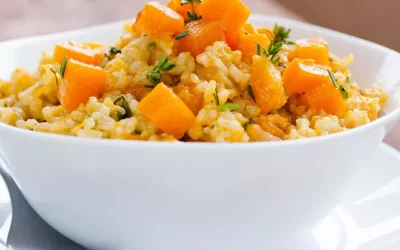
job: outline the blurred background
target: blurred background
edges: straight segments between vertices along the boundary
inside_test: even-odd
[[[243,0],[254,12],[277,15],[305,21],[334,29],[370,40],[400,51],[400,32],[398,32],[398,26],[400,19],[398,12],[400,8],[400,0],[308,0]],[[16,0],[0,0],[0,41],[34,35],[43,34],[67,30],[120,20],[133,18],[146,0]],[[159,0],[163,3],[168,0]]]

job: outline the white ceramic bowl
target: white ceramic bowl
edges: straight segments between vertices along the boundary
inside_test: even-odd
[[[276,22],[292,29],[293,38],[323,36],[329,43],[331,51],[342,57],[352,52],[357,60],[351,67],[355,78],[363,88],[377,82],[383,84],[390,93],[390,101],[384,108],[386,114],[373,123],[350,131],[319,138],[295,141],[239,144],[172,144],[149,142],[97,140],[76,138],[31,132],[0,124],[0,153],[29,202],[48,223],[68,237],[88,247],[97,249],[194,250],[268,250],[278,240],[310,228],[320,221],[345,196],[348,186],[388,132],[400,118],[399,95],[395,86],[399,81],[400,71],[400,57],[398,53],[378,45],[343,34],[306,24],[279,18],[255,15],[252,20],[257,26],[271,26]],[[0,44],[0,77],[7,77],[13,68],[22,65],[30,69],[34,68],[42,50],[52,48],[55,43],[70,39],[81,41],[112,42],[121,32],[122,22],[78,31],[8,42]]]

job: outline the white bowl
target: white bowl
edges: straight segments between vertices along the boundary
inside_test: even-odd
[[[400,98],[395,85],[399,82],[400,62],[399,54],[387,48],[350,36],[311,25],[279,18],[254,15],[251,20],[258,26],[272,26],[275,22],[293,29],[293,38],[319,36],[326,38],[332,51],[341,57],[353,52],[357,61],[351,66],[355,78],[363,88],[377,82],[383,84],[390,93],[390,100],[384,109],[386,114],[375,122],[353,130],[319,138],[294,141],[239,144],[169,144],[152,142],[118,141],[86,139],[31,132],[0,124],[0,153],[25,196],[36,211],[52,226],[68,237],[89,248],[102,249],[193,250],[267,250],[279,239],[292,236],[315,225],[335,206],[343,199],[348,187],[361,169],[364,161],[369,160],[384,137],[400,118]],[[29,69],[34,68],[42,50],[52,48],[55,43],[70,39],[79,41],[112,42],[121,32],[122,22],[108,25],[54,35],[7,42],[0,45],[0,77],[7,77],[14,67],[23,65]]]

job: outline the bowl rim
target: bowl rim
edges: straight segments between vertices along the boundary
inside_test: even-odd
[[[352,129],[332,134],[322,136],[292,140],[261,142],[254,142],[234,143],[230,142],[222,143],[196,142],[185,143],[181,142],[138,141],[134,140],[107,139],[87,138],[74,136],[33,131],[23,129],[0,122],[0,133],[5,132],[19,133],[24,136],[31,136],[35,139],[48,141],[55,140],[62,140],[66,143],[95,144],[100,146],[104,144],[107,146],[136,146],[156,148],[191,149],[241,149],[245,147],[260,147],[264,148],[277,147],[286,147],[317,143],[339,139],[352,134],[356,135],[365,132],[381,127],[400,117],[400,104],[396,109],[372,122]],[[284,22],[288,24],[299,25],[308,28],[314,28],[324,32],[328,32],[337,37],[345,39],[351,39],[371,48],[379,50],[386,53],[396,54],[400,56],[398,52],[378,44],[348,34],[300,21],[290,19],[277,16],[254,13],[251,15],[250,20],[264,20],[268,19],[277,22]],[[0,42],[0,47],[11,47],[22,46],[34,42],[38,42],[60,36],[74,36],[83,35],[88,32],[93,32],[99,29],[112,29],[119,25],[122,27],[123,23],[132,19],[128,19],[106,24],[97,25],[85,28],[61,32],[23,38]]]

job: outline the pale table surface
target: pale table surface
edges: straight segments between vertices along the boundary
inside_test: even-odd
[[[0,41],[5,40],[29,36],[56,32],[80,28],[119,20],[133,18],[146,0],[70,0],[66,1],[58,0],[0,0],[0,5],[7,6],[7,8],[0,8]],[[249,7],[254,12],[287,17],[295,19],[302,20],[302,18],[280,5],[270,0],[243,0]],[[400,125],[398,125],[385,141],[400,150]],[[160,0],[160,2],[165,2],[168,0]]]

